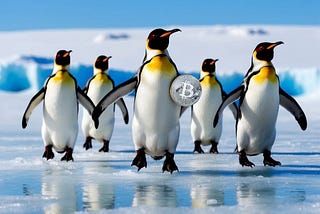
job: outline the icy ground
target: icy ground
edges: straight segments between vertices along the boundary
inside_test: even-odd
[[[135,154],[131,138],[131,125],[124,125],[120,112],[116,109],[116,126],[110,145],[111,153],[99,153],[100,144],[94,141],[92,150],[86,151],[82,148],[84,137],[80,130],[74,153],[74,162],[60,162],[61,154],[55,153],[55,159],[48,161],[42,159],[43,147],[40,131],[42,114],[40,105],[32,114],[26,131],[21,129],[21,118],[26,106],[33,94],[29,92],[17,93],[2,93],[0,95],[1,102],[0,143],[0,213],[84,213],[88,212],[101,213],[164,213],[210,213],[216,211],[220,213],[268,213],[272,212],[289,213],[318,213],[320,208],[320,121],[318,93],[297,98],[308,118],[308,130],[303,132],[290,114],[281,108],[277,125],[277,139],[273,149],[273,157],[283,164],[278,167],[264,167],[262,163],[263,156],[248,157],[257,165],[253,168],[244,168],[239,165],[237,155],[233,153],[235,144],[234,129],[234,121],[228,109],[224,114],[224,131],[219,146],[220,154],[192,154],[193,146],[190,135],[190,110],[182,116],[180,139],[175,159],[180,171],[172,174],[161,172],[163,160],[156,161],[148,157],[148,168],[144,168],[138,173],[135,167],[130,166]],[[130,111],[130,119],[132,119],[132,97],[125,97]]]

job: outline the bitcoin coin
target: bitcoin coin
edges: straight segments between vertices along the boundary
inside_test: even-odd
[[[201,95],[201,86],[199,80],[193,76],[188,74],[183,74],[185,75],[179,75],[179,76],[175,78],[170,87],[170,93],[171,97],[178,105],[185,106],[185,107],[190,106],[196,103],[199,99]]]

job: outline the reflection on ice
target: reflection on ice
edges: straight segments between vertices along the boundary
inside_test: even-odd
[[[147,206],[168,207],[177,207],[178,203],[177,202],[176,190],[171,186],[166,185],[162,184],[137,184],[132,204],[133,207],[142,206]]]
[[[224,203],[224,192],[220,190],[216,187],[212,185],[202,185],[196,184],[191,187],[191,191],[192,207],[197,208],[199,208],[211,206],[216,206],[223,205]]]
[[[113,209],[115,206],[115,196],[114,183],[109,181],[110,180],[105,178],[100,179],[97,175],[99,171],[99,173],[106,173],[111,170],[111,169],[108,163],[104,161],[102,162],[91,162],[87,163],[83,170],[84,174],[93,176],[93,178],[89,177],[85,177],[82,182],[83,182],[83,195],[82,193],[83,208],[84,210],[93,211],[97,211],[103,209]]]
[[[84,184],[83,191],[83,208],[84,210],[93,211],[97,211],[103,209],[113,209],[115,206],[115,202],[114,187],[112,184],[106,184],[108,183],[102,184],[94,184],[87,183],[89,184]]]
[[[42,189],[41,187],[42,196],[47,199],[53,199],[54,202],[44,207],[44,213],[71,213],[77,211],[77,202],[78,194],[76,186],[75,177],[70,174],[66,174],[54,172],[55,173],[50,174],[47,172],[45,172],[42,178]]]
[[[238,204],[241,206],[253,206],[262,205],[271,206],[269,205],[275,203],[275,194],[276,196],[275,188],[273,184],[269,184],[262,182],[256,182],[252,183],[240,183],[237,188],[237,196]]]

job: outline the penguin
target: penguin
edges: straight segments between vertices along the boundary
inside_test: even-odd
[[[216,63],[219,59],[205,59],[202,64],[200,75],[200,84],[202,89],[202,93],[198,102],[194,104],[191,108],[191,134],[194,144],[194,152],[204,153],[200,145],[206,146],[211,145],[210,153],[219,153],[217,147],[219,140],[221,136],[222,128],[222,118],[214,129],[212,125],[215,114],[223,100],[227,95],[218,79],[216,77],[215,73],[216,67]],[[237,106],[233,104],[229,106],[235,118],[237,114]]]
[[[43,142],[45,147],[45,151],[42,157],[48,160],[54,158],[54,154],[52,148],[59,153],[66,153],[61,159],[61,161],[73,161],[72,155],[78,132],[78,102],[80,102],[87,110],[91,115],[94,109],[94,105],[90,99],[79,87],[75,78],[69,73],[70,59],[70,55],[71,51],[59,50],[56,55],[54,62],[54,67],[52,75],[47,79],[43,87],[31,99],[24,113],[22,120],[22,128],[26,128],[30,116],[35,107],[43,100],[43,109],[42,130],[41,128]]]
[[[86,138],[85,142],[83,146],[86,150],[92,148],[92,138],[102,143],[103,145],[99,152],[109,152],[109,142],[113,131],[115,119],[114,120],[115,109],[114,105],[108,107],[103,113],[100,117],[100,124],[97,130],[94,126],[94,123],[91,116],[87,111],[83,111],[82,126],[82,130]],[[101,54],[96,60],[94,66],[94,74],[92,78],[88,82],[83,90],[96,106],[102,97],[114,88],[114,82],[108,74],[109,60],[111,56],[108,57]],[[125,123],[127,124],[129,119],[128,112],[127,108],[123,99],[121,97],[116,103],[120,108],[122,112]]]
[[[166,30],[159,28],[150,32],[146,41],[146,48],[143,63],[134,77],[116,87],[103,98],[97,105],[92,115],[97,127],[99,123],[98,119],[101,113],[111,104],[130,92],[135,89],[134,108],[134,112],[132,124],[132,132],[133,142],[135,146],[136,155],[132,162],[132,166],[136,166],[139,170],[144,167],[147,167],[146,154],[150,155],[153,159],[158,160],[165,156],[162,171],[167,171],[171,173],[179,170],[174,160],[174,155],[178,143],[180,128],[179,119],[182,108],[172,100],[169,92],[171,83],[179,74],[176,66],[169,55],[167,48],[169,44],[169,37],[174,33],[180,31],[179,29]]]
[[[218,122],[222,112],[225,107],[239,99],[239,104],[236,125],[236,135],[237,145],[236,149],[238,153],[240,165],[251,167],[256,165],[247,159],[247,155],[257,155],[263,153],[264,158],[263,163],[266,166],[274,166],[281,165],[281,162],[274,160],[271,156],[271,150],[275,140],[276,134],[276,129],[275,127],[278,114],[279,104],[287,110],[293,115],[299,124],[301,129],[304,130],[307,128],[307,119],[303,111],[295,99],[285,92],[279,85],[279,78],[271,61],[274,56],[274,48],[284,43],[281,41],[272,43],[268,42],[263,42],[257,45],[252,54],[251,65],[240,86],[232,91],[226,98],[220,106],[216,114],[213,125],[216,126]]]

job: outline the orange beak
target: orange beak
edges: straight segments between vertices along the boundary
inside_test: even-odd
[[[170,30],[160,36],[161,37],[167,37],[176,32],[182,31],[179,29],[172,29],[174,30]]]

